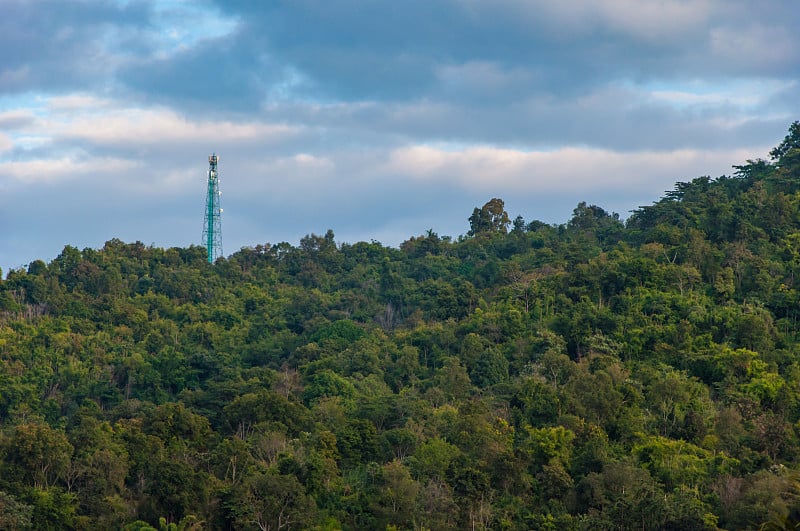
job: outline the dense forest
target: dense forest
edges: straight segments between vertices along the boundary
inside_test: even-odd
[[[377,242],[337,243],[332,232],[304,237],[298,244],[256,245],[210,264],[202,247],[161,249],[112,239],[100,250],[65,247],[56,259],[9,271],[0,286],[0,529],[259,529],[263,530],[538,529],[795,529],[800,520],[800,278],[800,123],[795,122],[767,160],[747,161],[728,176],[681,182],[654,204],[636,209],[627,220],[582,202],[561,226],[509,217],[500,198],[473,209],[466,235],[454,239],[429,231],[394,248]]]

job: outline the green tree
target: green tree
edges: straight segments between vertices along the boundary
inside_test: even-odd
[[[445,441],[440,438],[433,438],[420,445],[414,454],[413,460],[411,461],[412,467],[417,477],[424,478],[429,478],[435,480],[443,480],[446,476],[449,466],[461,453],[458,447]]]
[[[306,495],[302,485],[295,476],[276,474],[272,472],[261,472],[250,476],[234,492],[231,509],[235,522],[243,529],[258,529],[262,531],[273,531],[297,529],[306,529],[315,518],[316,506],[313,499]]]
[[[623,462],[608,462],[600,473],[591,473],[584,477],[576,486],[577,511],[587,514],[586,523],[592,529],[618,529],[629,530],[640,529],[653,530],[662,529],[667,519],[668,508],[666,498],[663,492],[647,471]]]
[[[504,207],[504,200],[497,198],[493,198],[485,204],[479,209],[476,207],[469,219],[470,226],[469,235],[474,236],[483,233],[500,233],[505,234],[511,222],[508,215]]]
[[[7,440],[6,462],[10,469],[8,475],[19,479],[41,489],[46,489],[63,479],[70,464],[73,448],[63,432],[52,428],[48,424],[38,423],[24,423],[15,427],[12,436]]]
[[[408,469],[400,462],[395,460],[383,465],[380,472],[380,482],[378,503],[380,512],[384,513],[389,524],[402,527],[411,527],[417,513],[416,509],[418,496],[420,492],[420,484],[412,478]]]
[[[0,491],[0,529],[18,529],[16,530],[30,529],[33,511],[33,507],[21,502],[6,492]]]
[[[789,132],[781,143],[770,151],[770,158],[774,161],[779,163],[791,150],[800,148],[800,121],[794,121],[789,128]]]

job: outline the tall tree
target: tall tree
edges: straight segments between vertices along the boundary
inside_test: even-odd
[[[479,209],[476,207],[469,219],[470,227],[469,235],[474,236],[481,233],[488,232],[500,233],[505,234],[511,222],[508,214],[505,210],[504,201],[498,198],[493,198],[485,204]]]

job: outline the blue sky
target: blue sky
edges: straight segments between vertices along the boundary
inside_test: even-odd
[[[97,248],[112,237],[164,247],[201,244],[207,156],[217,152],[224,210],[222,236],[225,255],[258,243],[298,242],[303,235],[333,230],[339,243],[376,240],[392,246],[429,229],[454,237],[466,233],[471,210],[496,196],[504,199],[510,215],[556,223],[566,222],[579,200],[628,216],[629,211],[656,200],[677,181],[731,173],[731,165],[766,156],[800,115],[800,11],[793,0],[479,0],[107,1],[4,0],[0,34],[0,266],[4,273],[38,259],[53,260],[65,245]]]

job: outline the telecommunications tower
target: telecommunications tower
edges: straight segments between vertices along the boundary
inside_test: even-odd
[[[215,153],[209,156],[209,166],[207,184],[207,193],[204,226],[203,236],[203,240],[207,250],[208,263],[212,263],[218,258],[222,256],[221,229],[221,215],[219,181],[217,169],[218,159]]]

